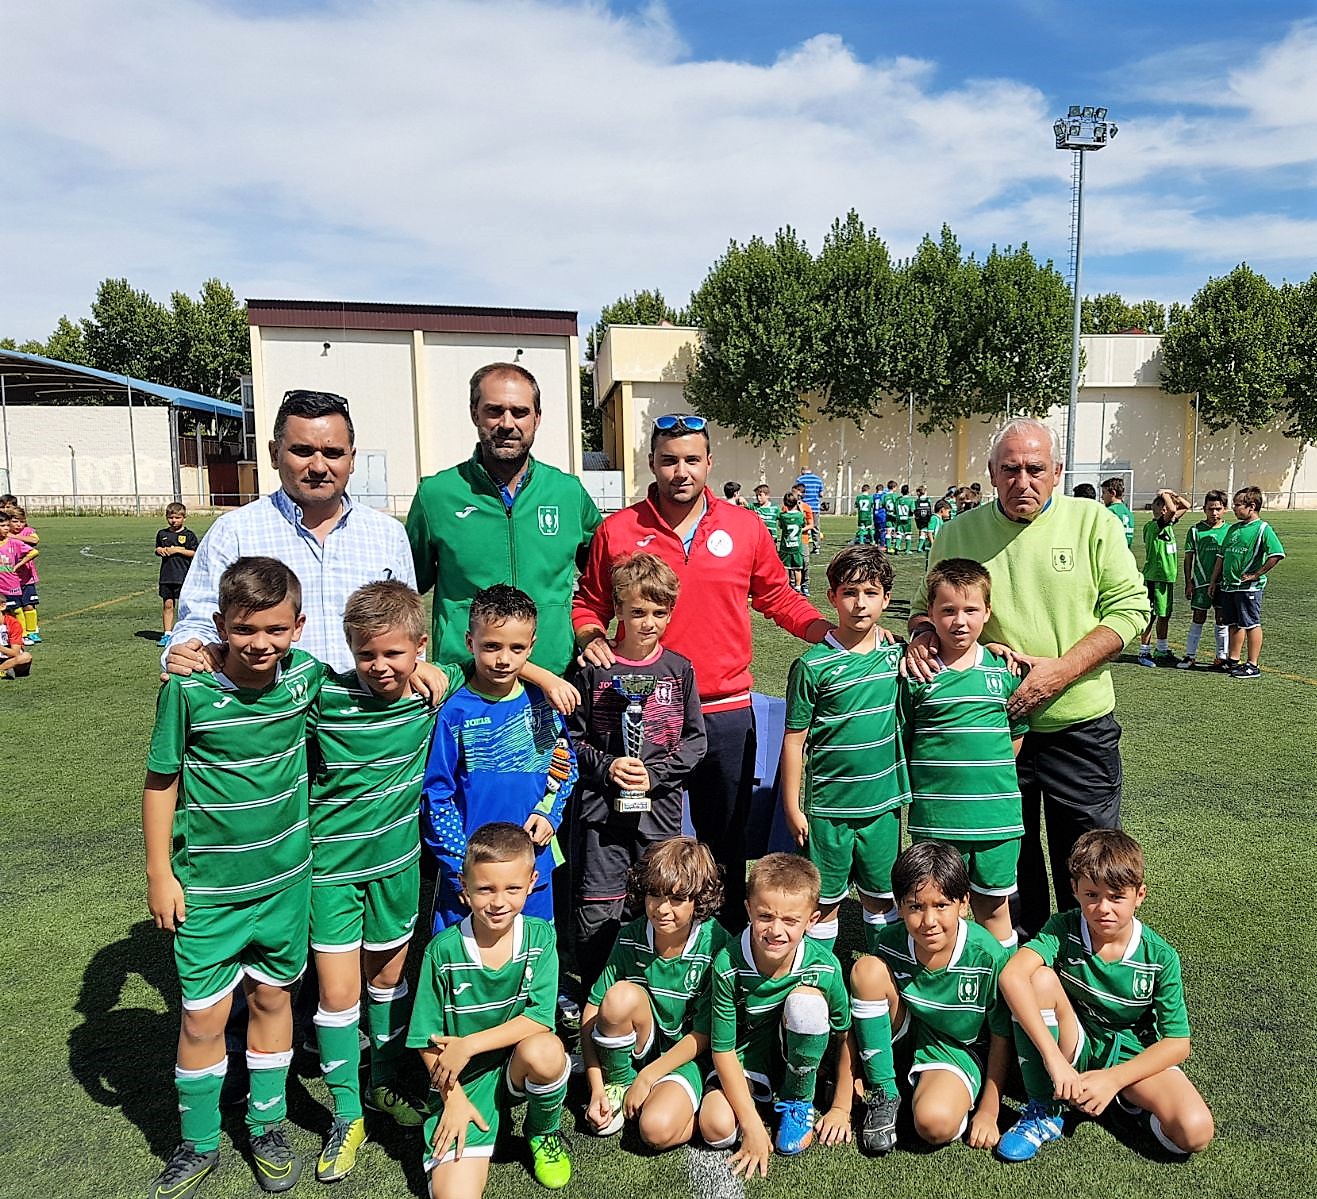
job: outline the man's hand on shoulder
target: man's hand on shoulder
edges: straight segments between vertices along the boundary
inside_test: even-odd
[[[1039,657],[1016,652],[1014,656],[1015,661],[1028,669],[1023,681],[1007,703],[1007,715],[1013,719],[1023,718],[1064,690],[1073,679],[1063,659],[1052,657]]]
[[[602,668],[614,666],[616,660],[605,633],[601,630],[592,638],[580,644],[577,662],[582,666],[592,665]]]
[[[930,682],[944,668],[939,656],[939,643],[931,621],[917,625],[911,630],[900,668],[906,677],[917,682]]]
[[[166,672],[161,675],[161,683],[165,682],[170,674],[187,677],[195,673],[214,673],[222,668],[225,648],[222,643],[204,643],[195,638],[184,642],[170,645],[165,662]]]

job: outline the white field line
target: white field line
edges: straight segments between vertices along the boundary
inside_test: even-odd
[[[728,1164],[730,1155],[726,1150],[714,1150],[687,1146],[687,1165],[692,1199],[741,1199],[745,1194],[744,1181],[732,1172]]]
[[[135,559],[126,559],[95,553],[92,545],[82,546],[79,552],[80,556],[91,559],[98,559],[120,564],[141,565],[148,565],[146,561]],[[111,545],[130,544],[126,542],[110,542],[103,545]]]

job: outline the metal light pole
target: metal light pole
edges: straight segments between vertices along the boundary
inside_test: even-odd
[[[1118,133],[1117,125],[1107,122],[1107,109],[1071,105],[1066,117],[1058,118],[1053,126],[1056,149],[1073,151],[1071,234],[1071,263],[1073,307],[1071,370],[1065,453],[1065,470],[1067,477],[1073,475],[1075,458],[1075,428],[1077,421],[1082,303],[1081,290],[1084,152],[1104,148]]]

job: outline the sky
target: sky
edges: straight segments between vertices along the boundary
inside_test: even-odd
[[[1102,5],[1044,0],[135,0],[5,0],[5,68],[0,74],[0,336],[45,338],[61,315],[85,316],[99,280],[118,276],[162,299],[218,275],[242,297],[514,306],[578,310],[583,332],[606,302],[645,287],[682,306],[727,246],[790,224],[816,251],[833,220],[854,208],[900,258],[947,222],[968,251],[1020,245],[1068,270],[1071,155],[1054,149],[1051,122],[1071,104],[1105,105],[1120,128],[1114,144],[1086,158],[1083,291],[1180,302],[1243,260],[1278,283],[1317,272],[1317,5],[1311,0],[1110,0]]]

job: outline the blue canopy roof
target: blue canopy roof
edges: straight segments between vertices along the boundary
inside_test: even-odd
[[[237,419],[242,418],[242,406],[236,404],[167,385],[46,358],[14,350],[0,349],[0,374],[4,377],[6,402],[37,403],[68,394],[74,395],[91,391],[126,396],[130,390],[146,399],[161,399],[176,407]]]

